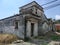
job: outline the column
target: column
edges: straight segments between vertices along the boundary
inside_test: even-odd
[[[38,36],[38,23],[35,23],[34,26],[34,36]]]
[[[30,37],[31,35],[31,22],[29,21],[27,21],[27,29],[26,27],[27,31],[26,34],[27,32],[27,37]]]

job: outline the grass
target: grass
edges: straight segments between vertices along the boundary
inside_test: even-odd
[[[60,40],[60,35],[57,35],[55,34],[53,35],[48,36],[50,37],[46,36],[37,36],[33,38],[37,39],[41,39],[46,40],[46,39],[55,40],[55,41]]]
[[[33,38],[37,39],[46,39],[48,37],[44,36],[37,36]]]
[[[58,35],[53,35],[49,38],[51,38],[51,40],[60,40],[60,36]]]

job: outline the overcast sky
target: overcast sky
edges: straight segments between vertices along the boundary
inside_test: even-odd
[[[35,1],[40,5],[44,4],[48,2],[52,1],[54,0],[0,0],[0,19],[2,19],[13,15],[19,13],[19,7],[20,7],[33,1]],[[58,6],[51,9],[47,10],[43,10],[45,11],[45,14],[47,18],[60,19],[60,6]],[[60,1],[59,0],[51,4],[50,5],[53,5],[59,3],[60,3]],[[48,5],[46,5],[47,6],[43,6],[43,7],[50,6]]]

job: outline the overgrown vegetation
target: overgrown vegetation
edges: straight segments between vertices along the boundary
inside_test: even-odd
[[[60,40],[60,35],[59,35],[55,33],[50,32],[50,33],[45,34],[47,35],[41,36],[37,36],[33,38],[37,39],[41,39],[46,40],[47,39],[48,40],[52,40],[56,41]]]
[[[45,36],[36,36],[33,38],[38,39],[47,39],[47,37]]]
[[[16,40],[18,39],[16,35],[10,34],[0,34],[0,43],[11,43]]]
[[[51,38],[51,40],[60,40],[60,36],[58,35],[53,35],[49,38]]]

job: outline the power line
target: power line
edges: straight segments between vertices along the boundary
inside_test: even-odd
[[[53,8],[60,5],[60,3],[52,5],[51,5],[47,7],[43,8],[46,10]]]
[[[50,4],[59,0],[54,0],[52,1],[51,1],[45,4],[40,5],[42,6],[46,6],[44,5]]]

